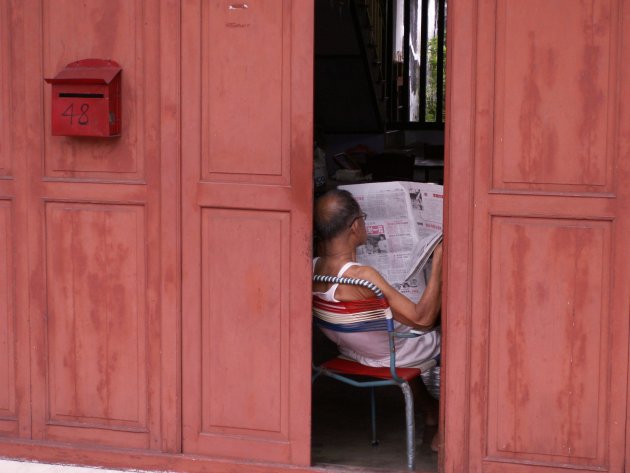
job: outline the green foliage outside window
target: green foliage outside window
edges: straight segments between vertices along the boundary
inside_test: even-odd
[[[434,36],[428,40],[427,48],[428,70],[428,75],[426,85],[426,105],[425,122],[437,122],[437,91],[438,83],[437,79],[438,75],[438,37]],[[444,102],[446,78],[446,61],[443,59],[442,66],[442,103],[441,105],[444,112]],[[446,58],[446,41],[444,41],[443,52],[443,57]],[[444,118],[444,113],[442,113],[442,121]]]

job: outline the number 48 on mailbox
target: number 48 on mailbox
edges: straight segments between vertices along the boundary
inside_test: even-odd
[[[121,68],[115,61],[98,59],[83,59],[69,64],[53,78],[44,79],[52,85],[52,134],[58,136],[77,136],[108,137],[119,136],[121,131]]]

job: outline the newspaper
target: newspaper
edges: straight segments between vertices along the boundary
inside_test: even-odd
[[[435,247],[442,240],[443,220],[443,186],[435,184],[411,182],[382,182],[339,186],[351,192],[366,214],[367,243],[357,248],[357,262],[375,267],[389,283],[414,302],[419,300],[426,286],[430,270],[427,263]]]

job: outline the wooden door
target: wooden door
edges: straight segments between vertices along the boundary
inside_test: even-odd
[[[160,63],[160,36],[160,14],[169,14],[166,1],[156,9],[139,0],[113,3],[109,0],[40,2],[31,0],[22,2],[2,2],[2,7],[10,11],[14,71],[11,113],[18,113],[13,126],[17,140],[11,160],[26,180],[23,207],[28,215],[28,230],[17,215],[16,224],[25,231],[12,240],[0,239],[6,245],[27,245],[15,267],[28,269],[28,294],[19,292],[27,302],[31,334],[23,348],[31,346],[32,438],[66,443],[144,449],[168,449],[176,443],[168,428],[169,441],[161,436],[161,310],[172,309],[173,291],[163,284],[163,274],[176,272],[176,249],[165,235],[175,234],[172,223],[163,219],[160,212],[178,197],[162,189],[161,158],[170,128],[162,126],[161,119],[177,119],[160,111],[172,100],[172,88],[160,78],[163,66],[177,60],[166,58]],[[122,67],[122,132],[120,138],[104,139],[51,136],[51,92],[43,77],[53,77],[69,62],[92,57],[116,60]],[[8,202],[0,202],[0,220],[6,227]],[[177,411],[164,409],[164,425],[176,423],[169,416]],[[176,385],[166,385],[176,394]],[[169,156],[176,170],[176,158]],[[23,306],[19,317],[27,315]]]
[[[630,98],[630,61],[626,60],[630,43],[630,2],[623,0],[553,1],[481,0],[449,4],[449,30],[448,231],[446,359],[446,472],[507,472],[624,471],[628,367],[628,338],[630,262],[630,113],[624,105]]]
[[[310,282],[312,171],[312,58],[313,5],[311,1],[251,0],[246,2],[186,0],[182,12],[182,144],[183,364],[183,453],[301,464],[309,464],[310,372]]]

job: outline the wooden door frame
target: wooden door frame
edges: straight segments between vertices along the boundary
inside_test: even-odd
[[[469,423],[470,348],[472,299],[471,277],[472,267],[472,240],[468,238],[452,238],[456,236],[469,235],[473,224],[474,134],[474,116],[476,81],[475,72],[475,40],[477,32],[476,11],[476,2],[455,1],[449,4],[447,28],[448,46],[447,50],[445,148],[445,213],[444,217],[445,257],[443,296],[443,321],[441,394],[442,404],[442,456],[439,463],[439,471],[454,473],[468,471]]]

